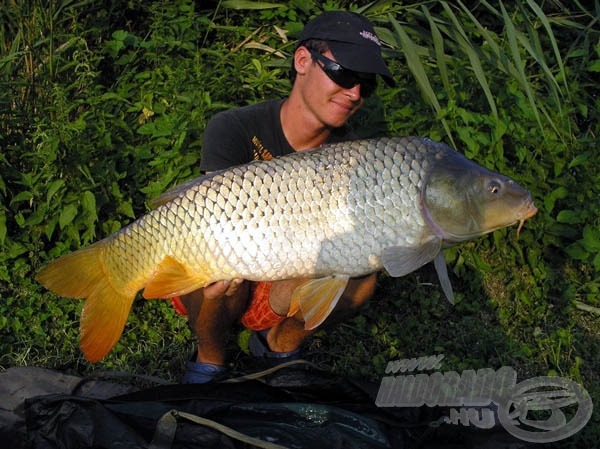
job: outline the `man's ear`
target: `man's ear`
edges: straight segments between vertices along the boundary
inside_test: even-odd
[[[312,64],[312,57],[308,49],[304,46],[299,46],[296,50],[294,54],[294,61],[296,72],[299,74],[305,74],[309,65]]]

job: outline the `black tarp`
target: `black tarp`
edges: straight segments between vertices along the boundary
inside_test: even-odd
[[[200,385],[163,385],[141,390],[119,383],[84,380],[47,370],[36,371],[36,376],[45,376],[47,386],[42,388],[28,377],[31,373],[23,369],[8,382],[6,373],[0,375],[0,438],[9,445],[3,447],[40,449],[133,448],[165,449],[170,448],[254,448],[251,438],[289,448],[327,449],[332,448],[374,449],[385,448],[458,448],[513,449],[530,447],[507,434],[502,428],[484,429],[438,423],[444,412],[436,408],[379,408],[374,404],[378,385],[354,380],[309,369],[284,369],[257,380],[248,380]],[[47,382],[52,377],[61,378],[61,382]]]

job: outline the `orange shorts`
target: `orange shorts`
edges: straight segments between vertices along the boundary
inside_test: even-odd
[[[270,328],[287,318],[274,312],[270,305],[269,300],[272,282],[252,282],[250,292],[250,303],[241,319],[242,325],[251,330],[258,331]],[[179,296],[170,298],[173,306],[177,313],[184,316],[187,315],[187,311]]]
[[[270,305],[269,300],[272,282],[256,282],[251,284],[250,298],[250,303],[247,309],[241,319],[241,323],[247,328],[256,331],[267,330],[287,318],[274,312]]]

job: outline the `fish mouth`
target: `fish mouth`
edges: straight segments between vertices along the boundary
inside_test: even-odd
[[[519,214],[522,217],[516,221],[519,223],[517,230],[517,239],[519,236],[522,228],[526,220],[532,217],[536,214],[538,210],[534,203],[532,199],[529,199],[523,207]]]

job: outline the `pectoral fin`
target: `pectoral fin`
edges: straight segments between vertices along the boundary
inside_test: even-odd
[[[337,304],[347,285],[349,276],[336,275],[323,278],[313,279],[295,289],[292,295],[290,308],[288,316],[292,316],[300,310],[302,312],[306,330],[311,330],[317,327],[325,321]]]
[[[207,285],[210,281],[207,277],[193,273],[184,265],[170,256],[166,256],[156,267],[145,287],[143,294],[144,298],[165,298],[182,295],[203,287]]]
[[[416,248],[410,248],[397,246],[386,248],[383,253],[383,265],[387,272],[393,277],[398,277],[406,275],[412,272],[433,260],[441,250],[442,240],[437,238],[433,238]]]
[[[447,268],[442,250],[437,255],[434,260],[434,265],[443,291],[446,297],[450,303],[454,305],[454,297],[451,284],[448,275]]]

